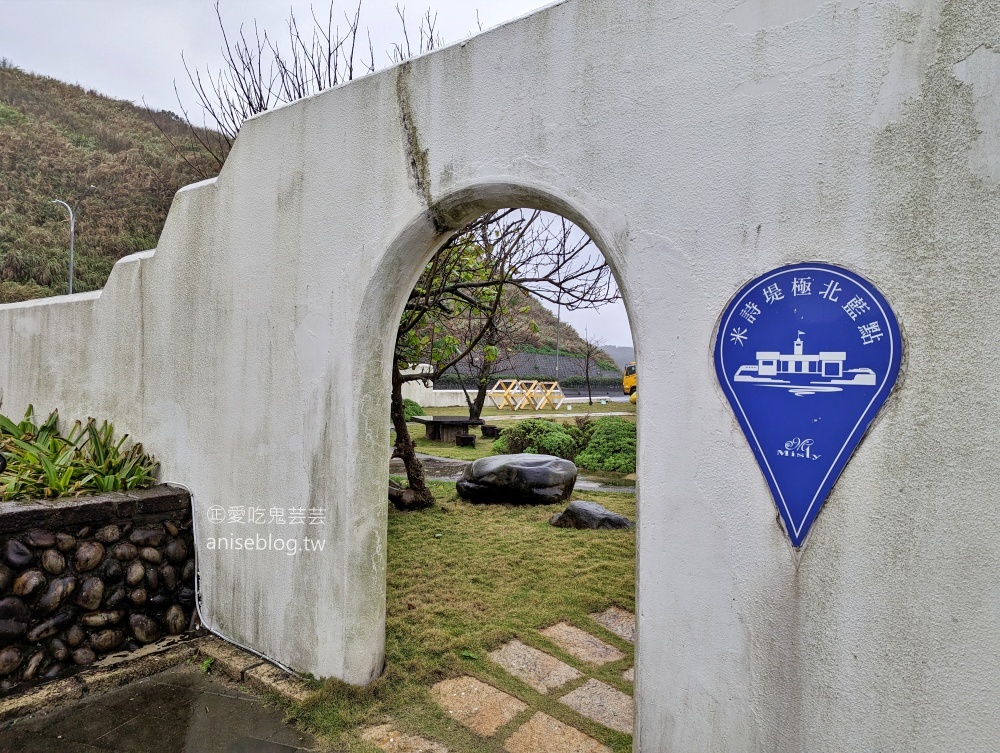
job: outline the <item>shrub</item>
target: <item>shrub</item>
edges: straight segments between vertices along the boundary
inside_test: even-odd
[[[405,421],[410,422],[414,416],[423,416],[427,414],[422,407],[417,402],[410,399],[404,399],[403,401]]]
[[[576,456],[575,461],[578,466],[591,470],[608,471],[628,474],[636,471],[636,425],[617,416],[609,416],[592,421],[592,435],[585,449]]]
[[[7,500],[28,497],[55,497],[90,492],[106,492],[148,487],[153,484],[157,462],[137,443],[126,447],[127,434],[115,441],[113,426],[103,421],[100,425],[92,417],[84,424],[78,420],[66,436],[58,431],[58,414],[54,411],[40,426],[34,423],[33,409],[30,405],[24,417],[18,424],[0,414],[0,447],[7,461],[7,467],[0,475],[0,498]]]
[[[573,460],[580,447],[570,430],[572,428],[549,420],[533,418],[517,422],[511,426],[502,430],[500,436],[492,445],[493,454],[535,453],[552,455],[567,459]]]

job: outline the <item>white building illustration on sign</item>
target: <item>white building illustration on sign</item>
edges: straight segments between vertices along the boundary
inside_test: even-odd
[[[791,392],[799,396],[823,392],[841,391],[843,387],[835,385],[872,386],[876,385],[876,376],[873,370],[866,368],[843,369],[848,354],[842,351],[821,351],[816,354],[804,354],[803,331],[798,331],[791,354],[785,354],[775,351],[760,351],[756,353],[757,363],[740,366],[732,379],[737,382],[749,382],[761,386],[786,387]]]

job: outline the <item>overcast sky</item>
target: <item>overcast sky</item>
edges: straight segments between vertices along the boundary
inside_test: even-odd
[[[109,96],[141,103],[144,99],[152,108],[179,111],[173,85],[176,80],[184,104],[192,109],[194,100],[181,59],[182,51],[192,68],[219,67],[222,42],[212,0],[0,0],[0,55],[20,68],[83,86]],[[447,44],[476,33],[480,22],[484,30],[545,6],[548,0],[435,0],[430,6],[437,17],[437,30]],[[255,20],[261,28],[282,38],[290,7],[303,27],[311,28],[311,4],[322,17],[329,7],[327,0],[220,0],[221,13],[230,36],[237,33],[241,24],[252,27]],[[388,51],[402,36],[395,0],[364,0],[360,23],[370,31],[379,68],[390,65]],[[610,345],[631,345],[631,337],[622,305],[595,312],[573,312],[564,317],[583,333],[584,327]],[[413,39],[419,17],[428,9],[428,1],[403,3]],[[356,7],[356,0],[335,0],[341,12]]]

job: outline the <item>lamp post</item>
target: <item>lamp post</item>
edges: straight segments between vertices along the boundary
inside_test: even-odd
[[[556,339],[555,370],[555,381],[559,382],[559,352],[561,313],[561,297],[557,295],[557,316]]]
[[[83,199],[88,194],[96,189],[96,185],[90,185],[72,208],[66,201],[58,200],[54,200],[49,203],[57,203],[62,205],[68,210],[70,218],[70,237],[68,294],[73,294],[74,262],[75,221],[75,208],[78,208]]]

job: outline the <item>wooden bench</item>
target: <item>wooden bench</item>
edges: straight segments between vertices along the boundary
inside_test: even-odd
[[[480,427],[483,439],[494,439],[498,438],[501,430],[499,426],[484,424]]]
[[[455,435],[455,444],[459,447],[470,447],[474,448],[476,445],[476,437],[472,434],[460,434]]]

